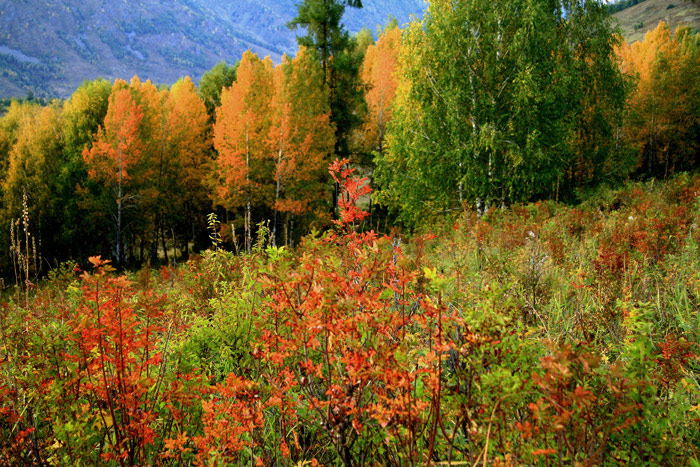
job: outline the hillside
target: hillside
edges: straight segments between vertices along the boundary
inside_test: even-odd
[[[278,61],[283,53],[293,53],[296,49],[295,35],[285,27],[296,11],[296,0],[153,0],[113,2],[102,0],[0,0],[0,97],[23,96],[30,90],[39,96],[69,96],[83,80],[99,77],[128,79],[135,74],[156,82],[172,82],[185,74],[196,78],[219,61],[235,62],[248,47],[261,55],[268,55]],[[354,32],[364,27],[374,28],[393,16],[404,22],[413,14],[420,14],[424,6],[423,0],[367,0],[362,10],[348,11],[345,18],[346,27]]]
[[[700,29],[700,3],[686,0],[647,0],[612,15],[619,23],[626,40],[630,42],[641,40],[646,32],[655,28],[661,20],[665,21],[673,31],[680,24],[686,24],[695,29]]]

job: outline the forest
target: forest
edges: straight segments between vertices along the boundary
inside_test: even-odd
[[[429,0],[424,17],[350,35],[341,22],[346,9],[363,8],[361,0],[303,0],[288,26],[299,33],[297,53],[276,63],[247,50],[236,64],[218,63],[196,83],[188,76],[169,86],[139,79],[85,81],[68,100],[12,100],[0,120],[0,258],[0,465],[402,466],[700,466],[700,35],[685,26],[672,31],[662,22],[640,41],[628,44],[610,18],[610,7],[599,0]]]

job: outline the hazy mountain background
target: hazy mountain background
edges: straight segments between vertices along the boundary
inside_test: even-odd
[[[286,23],[296,15],[296,0],[0,0],[0,97],[25,96],[30,90],[35,96],[66,97],[84,80],[98,77],[130,79],[135,74],[158,83],[170,83],[187,74],[198,80],[200,75],[222,59],[232,63],[239,59],[243,51],[249,48],[262,55],[269,55],[277,62],[285,52],[294,54],[296,47],[295,34],[286,28]],[[344,21],[345,27],[353,33],[366,26],[373,30],[387,22],[390,16],[397,18],[400,24],[407,22],[411,14],[421,16],[425,5],[424,0],[365,0],[363,10],[348,8]]]
[[[128,79],[135,75],[160,83],[170,83],[187,74],[197,80],[201,74],[223,59],[231,64],[239,59],[243,51],[250,48],[261,55],[269,55],[277,62],[285,52],[294,53],[297,48],[294,33],[286,28],[286,23],[296,14],[296,0],[0,0],[0,97],[26,96],[29,91],[40,97],[68,97],[83,80],[99,77]],[[645,0],[614,15],[628,41],[640,40],[646,31],[655,28],[660,20],[666,20],[673,28],[682,22],[700,29],[700,2],[692,3],[686,0]],[[396,17],[402,25],[413,15],[421,16],[425,6],[424,0],[364,0],[365,7],[360,10],[348,8],[344,21],[347,29],[354,33],[365,27],[375,30],[377,26],[386,24],[390,16]]]

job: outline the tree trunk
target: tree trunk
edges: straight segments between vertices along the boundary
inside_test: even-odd
[[[250,171],[250,162],[249,139],[249,135],[246,129],[246,198],[245,227],[245,233],[246,237],[245,241],[246,245],[246,252],[250,255],[252,248],[251,225],[251,206],[250,183],[249,173]]]
[[[164,258],[167,265],[169,262],[169,258],[165,235],[163,226],[161,225],[159,229],[161,240],[162,246],[164,253]]]
[[[281,166],[283,151],[283,146],[280,141],[280,146],[278,155],[277,166],[277,174],[275,198],[274,216],[273,223],[273,246],[277,247],[277,235],[278,213],[278,204],[280,196],[281,186],[281,180],[280,182],[281,174]]]
[[[119,156],[118,188],[117,191],[117,217],[116,240],[116,262],[118,266],[121,262],[121,233],[122,211],[122,186],[123,164],[122,157],[120,151]]]

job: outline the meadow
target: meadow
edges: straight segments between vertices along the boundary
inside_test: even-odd
[[[0,384],[0,462],[7,465],[272,465],[288,466],[541,465],[698,465],[700,438],[700,322],[699,215],[700,176],[681,174],[666,182],[631,183],[617,190],[601,189],[576,207],[550,202],[521,204],[482,215],[466,211],[454,224],[436,225],[434,232],[406,237],[361,230],[368,215],[355,204],[370,188],[338,162],[330,170],[343,187],[340,221],[328,233],[307,235],[295,250],[272,246],[263,224],[251,253],[235,254],[222,249],[216,219],[210,219],[212,247],[184,264],[120,275],[101,257],[92,257],[89,264],[66,263],[35,288],[4,297],[1,319],[3,360]]]

